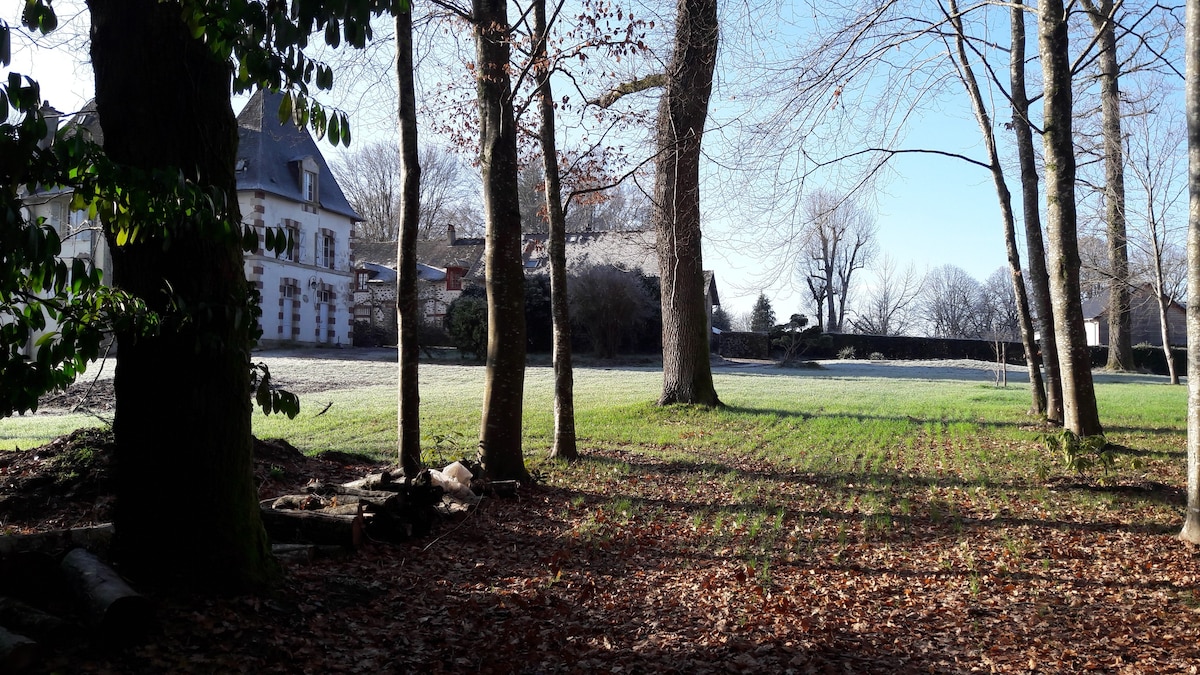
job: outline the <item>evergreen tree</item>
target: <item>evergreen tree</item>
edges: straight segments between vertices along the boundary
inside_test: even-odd
[[[767,332],[776,324],[776,317],[769,300],[762,292],[760,294],[751,313],[750,324],[750,330],[758,332]]]

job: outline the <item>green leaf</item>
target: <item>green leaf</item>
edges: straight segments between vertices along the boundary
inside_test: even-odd
[[[282,98],[278,112],[278,119],[281,124],[285,124],[289,122],[289,118],[291,118],[293,109],[293,104],[292,95],[285,93]]]
[[[330,143],[335,146],[340,142],[340,123],[338,114],[334,114],[329,120],[328,129],[327,131]]]
[[[351,140],[351,133],[350,122],[347,115],[343,112],[342,117],[342,142],[345,147],[349,147]]]
[[[325,39],[327,44],[336,49],[340,44],[341,38],[339,26],[337,19],[331,19],[325,30]]]

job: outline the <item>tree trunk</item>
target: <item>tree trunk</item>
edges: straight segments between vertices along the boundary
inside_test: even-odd
[[[964,43],[966,38],[955,0],[950,0],[949,5],[951,20],[956,32],[957,55],[961,66],[961,77],[967,89],[983,137],[992,176],[1001,209],[1006,254],[1018,315],[1021,337],[1028,367],[1032,400],[1030,413],[1042,416],[1046,409],[1046,395],[1037,361],[1032,319],[1024,282],[1015,228],[1015,218],[1012,206],[1012,197],[1005,178],[996,145],[992,124],[976,79],[973,73]],[[999,367],[1004,368],[1004,358],[1000,346],[1001,336],[996,336]],[[1007,385],[1007,374],[1005,369],[1004,378]]]
[[[524,305],[524,276],[521,258],[521,222],[518,202],[516,133],[509,69],[510,64],[509,29],[505,2],[501,0],[472,0],[476,47],[478,107],[480,119],[480,153],[486,233],[485,251],[488,307],[488,339],[485,384],[480,440],[480,460],[488,479],[528,481],[530,477],[524,465],[522,446],[523,389],[526,352]]]
[[[1091,374],[1090,355],[1086,340],[1079,285],[1080,260],[1078,251],[1075,182],[1076,169],[1072,133],[1072,97],[1068,48],[1068,24],[1061,0],[1043,0],[1039,9],[1039,50],[1042,62],[1044,89],[1044,145],[1048,231],[1050,247],[1050,286],[1064,400],[1064,427],[1080,436],[1098,435],[1102,433]]]
[[[1200,544],[1200,375],[1200,319],[1200,2],[1188,2],[1186,6],[1186,33],[1185,42],[1186,58],[1185,99],[1188,141],[1188,176],[1189,210],[1187,241],[1187,282],[1188,294],[1187,311],[1188,390],[1187,413],[1187,501],[1185,522],[1179,536],[1186,541]]]
[[[402,468],[406,476],[413,477],[420,471],[419,365],[419,339],[421,316],[418,293],[416,245],[420,216],[420,174],[415,95],[412,32],[412,4],[406,12],[397,11],[395,15],[397,62],[399,141],[401,188],[400,235],[398,239],[398,273],[397,304],[399,355],[398,422],[399,453]]]
[[[1082,4],[1098,36],[1102,125],[1105,165],[1105,194],[1109,265],[1111,274],[1108,314],[1109,334],[1108,369],[1124,371],[1134,370],[1132,346],[1132,320],[1130,304],[1129,267],[1125,207],[1124,158],[1119,89],[1120,66],[1118,61],[1113,0],[1101,0],[1098,6],[1091,0],[1083,0]]]
[[[257,330],[244,271],[234,169],[238,132],[229,100],[232,66],[191,37],[177,3],[154,0],[87,0],[92,16],[91,56],[95,74],[96,103],[104,135],[104,149],[111,160],[132,169],[180,172],[217,197],[218,216],[232,233],[219,226],[197,227],[194,222],[141,221],[142,238],[118,247],[112,227],[105,228],[112,251],[114,285],[144,299],[149,307],[170,317],[173,305],[191,313],[188,322],[168,319],[155,337],[118,333],[121,352],[115,371],[115,551],[125,573],[145,577],[169,577],[189,587],[249,588],[271,583],[278,575],[260,519],[252,470],[251,419],[249,373],[251,344]]]
[[[683,403],[715,406],[720,404],[712,379],[709,351],[709,330],[704,295],[700,213],[699,172],[701,146],[717,52],[718,26],[716,0],[678,0],[674,48],[658,113],[657,132],[657,153],[653,214],[656,229],[661,289],[663,360],[664,382],[659,404]]]
[[[1048,421],[1061,424],[1063,420],[1062,383],[1059,366],[1057,342],[1055,336],[1053,307],[1051,299],[1041,223],[1038,178],[1031,126],[1028,115],[1029,102],[1026,90],[1025,60],[1026,54],[1025,11],[1020,0],[1016,0],[1011,11],[1012,44],[1010,54],[1010,75],[1014,128],[1020,164],[1024,224],[1029,270],[1029,284],[1037,314],[1041,362],[1043,366],[1046,395],[1045,415]]]
[[[554,102],[546,51],[549,36],[546,15],[545,0],[534,0],[535,61],[538,65],[538,92],[542,125],[540,132],[545,180],[545,195],[549,222],[548,249],[550,264],[551,306],[553,322],[554,412],[554,438],[550,453],[550,457],[570,460],[578,458],[573,405],[573,378],[570,319],[565,254],[566,223],[563,208],[556,144]]]

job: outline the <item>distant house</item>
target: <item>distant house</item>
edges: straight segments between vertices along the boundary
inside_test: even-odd
[[[263,343],[351,344],[353,294],[355,277],[350,258],[353,223],[362,220],[349,204],[311,135],[290,122],[280,123],[277,112],[283,94],[259,91],[254,94],[238,117],[239,146],[236,170],[239,203],[244,220],[259,230],[259,250],[245,255],[246,276],[261,292]],[[292,237],[292,247],[281,256],[264,250],[266,227],[277,228]]]
[[[418,274],[418,296],[426,323],[440,326],[444,320],[448,306],[468,287],[483,284],[485,277],[484,238],[458,238],[455,226],[448,224],[446,238],[417,241]],[[396,242],[355,242],[356,282],[354,294],[354,319],[381,327],[393,334],[396,329],[396,277],[398,249]]]
[[[350,344],[352,283],[350,245],[353,223],[361,219],[348,203],[310,134],[289,123],[279,123],[277,112],[282,95],[260,91],[254,94],[238,117],[239,148],[236,163],[237,194],[243,221],[259,230],[259,250],[245,254],[245,274],[261,293],[263,344]],[[35,190],[23,199],[31,216],[44,216],[64,241],[61,258],[82,259],[111,277],[111,254],[99,224],[86,220],[86,212],[70,210],[71,193],[59,189]],[[64,127],[64,134],[88,133],[96,143],[102,143],[102,132],[94,102],[90,102]],[[266,227],[278,228],[292,236],[293,248],[279,256],[264,250]],[[47,118],[56,127],[61,113]],[[45,143],[51,142],[52,128]]]
[[[458,238],[453,225],[448,225],[446,238],[417,241],[419,292],[426,322],[438,325],[444,320],[447,307],[467,287],[483,284],[485,279],[484,238]],[[397,261],[397,242],[355,242],[356,279],[354,318],[395,331],[396,325],[395,293]],[[581,269],[589,265],[613,264],[627,270],[636,270],[648,276],[659,276],[654,231],[568,233],[566,245],[567,270]],[[527,275],[548,273],[549,265],[546,234],[525,234],[523,238],[523,265]],[[710,329],[713,306],[720,305],[714,273],[706,270],[704,281]]]
[[[1162,347],[1161,326],[1155,292],[1148,283],[1133,288],[1131,294],[1131,339],[1133,344],[1147,344]],[[1109,341],[1109,330],[1108,311],[1109,293],[1105,290],[1086,300],[1082,304],[1088,346],[1107,346]],[[1186,324],[1186,307],[1172,300],[1168,307],[1168,317],[1172,346],[1187,346]]]
[[[72,192],[59,187],[37,186],[29,191],[22,190],[23,208],[29,218],[44,218],[45,224],[56,231],[62,243],[59,258],[66,261],[81,260],[91,269],[100,269],[104,279],[112,279],[112,261],[107,244],[99,223],[88,220],[86,211],[71,209]],[[68,136],[87,133],[97,144],[103,141],[94,102],[89,103],[63,126],[63,133]],[[51,145],[64,114],[52,108],[47,101],[41,109],[47,123],[47,135],[39,145],[45,147]],[[33,356],[32,346],[42,335],[57,330],[57,324],[47,316],[47,326],[42,330],[33,334],[22,353]]]

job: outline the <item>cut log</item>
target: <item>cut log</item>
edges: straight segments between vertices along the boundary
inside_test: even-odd
[[[37,644],[32,640],[22,635],[11,632],[0,626],[0,672],[6,673],[22,671],[30,667],[35,661],[37,657]]]
[[[18,600],[0,596],[0,625],[28,636],[39,642],[49,644],[61,644],[69,638],[72,632],[71,624],[64,620]]]
[[[351,496],[382,500],[394,497],[398,494],[400,490],[370,490],[342,485],[314,482],[305,487],[306,492],[327,497],[337,496],[341,498]]]
[[[112,568],[85,549],[74,549],[65,556],[60,565],[61,572],[76,595],[83,601],[88,620],[105,637],[127,643],[137,642],[150,632],[154,625],[153,609],[149,600],[132,589]]]
[[[497,497],[516,497],[520,486],[520,482],[513,480],[508,480],[504,481],[491,481],[486,484],[486,491],[490,494]]]
[[[321,513],[335,515],[347,515],[352,516],[361,515],[364,502],[360,503],[345,503],[327,507],[318,511]]]
[[[342,546],[348,548],[357,548],[361,545],[363,536],[363,518],[357,515],[336,515],[315,511],[307,511],[262,509],[262,520],[268,534],[274,543],[292,543]]]
[[[396,491],[403,488],[403,481],[394,481],[391,473],[387,471],[374,474],[370,474],[363,478],[342,484],[342,487],[367,490],[381,490]]]
[[[111,522],[95,526],[62,530],[54,530],[29,534],[0,536],[0,557],[6,557],[18,553],[37,552],[56,554],[75,548],[85,548],[95,551],[105,551],[111,542],[113,534],[113,527]]]
[[[271,509],[318,510],[329,506],[329,501],[321,496],[313,494],[304,494],[302,495],[286,495],[279,497],[272,502]]]

